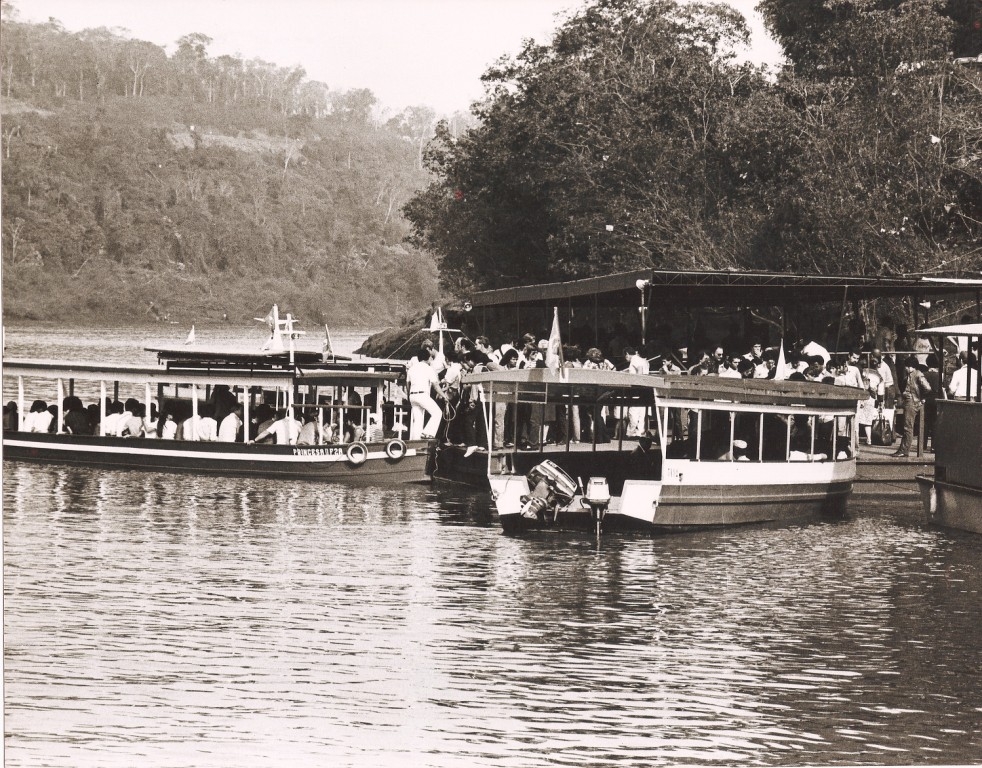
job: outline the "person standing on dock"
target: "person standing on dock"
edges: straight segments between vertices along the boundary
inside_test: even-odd
[[[434,390],[439,391],[439,380],[436,373],[430,364],[430,352],[425,349],[411,360],[407,372],[409,398],[412,410],[410,428],[410,440],[435,438],[443,418],[443,412],[431,395]],[[424,418],[428,413],[429,417],[424,424]]]
[[[914,356],[908,356],[904,363],[907,370],[907,381],[903,395],[904,433],[899,449],[891,456],[896,457],[908,457],[913,440],[914,427],[917,416],[921,411],[924,401],[931,392],[931,388],[926,378],[919,370],[917,361]]]
[[[632,406],[627,409],[626,437],[636,437],[642,435],[647,431],[645,421],[647,410],[646,406]],[[648,375],[650,371],[650,365],[647,359],[638,353],[637,347],[627,346],[624,350],[625,359],[628,363],[628,372],[637,375]]]

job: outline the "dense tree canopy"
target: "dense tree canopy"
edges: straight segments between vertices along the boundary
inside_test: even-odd
[[[953,66],[949,56],[953,24],[938,2],[914,0],[902,4],[828,1],[812,3],[829,16],[818,34],[827,66],[798,67],[796,49],[783,38],[793,64],[775,80],[732,55],[748,34],[743,19],[727,6],[652,0],[600,0],[566,21],[550,45],[528,44],[515,60],[504,60],[486,74],[488,98],[479,109],[480,125],[457,137],[440,128],[425,157],[437,180],[406,205],[415,243],[440,255],[444,283],[453,291],[597,274],[641,266],[714,269],[747,268],[871,274],[979,268],[982,188],[979,169],[981,94],[978,69]],[[774,1],[764,11],[774,24],[778,7],[796,5]],[[846,5],[852,10],[844,22],[835,15]],[[810,56],[810,37],[799,46]]]

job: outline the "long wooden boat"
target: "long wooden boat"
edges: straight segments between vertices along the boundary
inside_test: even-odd
[[[189,349],[157,349],[159,364],[155,366],[108,365],[95,362],[3,360],[4,401],[17,403],[16,429],[3,431],[3,458],[22,461],[161,471],[175,471],[378,484],[426,480],[427,442],[403,440],[398,426],[405,422],[404,414],[387,397],[393,387],[405,386],[405,364],[394,360],[323,360],[321,354],[278,351],[265,352]],[[116,436],[108,434],[70,434],[65,427],[64,401],[70,396],[98,403],[98,423],[106,424],[107,401],[136,398],[145,412],[173,410],[196,418],[219,390],[241,408],[242,432],[234,442]],[[295,414],[305,413],[318,421],[314,439],[307,444],[251,442],[257,435],[253,419],[263,404]],[[367,426],[370,419],[390,429],[374,439],[344,443],[326,442],[322,426],[333,421]],[[54,404],[51,432],[24,431],[28,407],[33,398]]]
[[[920,329],[917,335],[967,339],[966,349],[975,344],[976,356],[971,381],[976,386],[966,389],[965,399],[947,399],[948,392],[942,392],[936,403],[937,412],[932,442],[935,451],[934,476],[918,475],[924,509],[929,521],[945,527],[982,534],[982,369],[978,355],[979,343],[982,339],[982,323]],[[936,346],[943,351],[944,342]]]
[[[805,382],[729,379],[714,377],[643,375],[577,368],[531,369],[476,373],[465,378],[465,384],[481,385],[487,424],[494,424],[495,409],[555,409],[568,415],[575,409],[601,417],[603,407],[622,417],[631,409],[643,409],[650,439],[621,437],[609,442],[533,446],[530,451],[510,447],[519,440],[512,434],[505,445],[493,445],[493,435],[483,453],[446,453],[436,458],[444,478],[474,482],[474,464],[481,461],[502,528],[509,533],[553,526],[602,530],[635,529],[662,532],[797,519],[844,512],[856,472],[858,400],[866,394],[858,389]]]

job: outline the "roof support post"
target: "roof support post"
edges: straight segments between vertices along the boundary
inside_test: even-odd
[[[105,380],[100,380],[100,435],[105,436],[106,404],[107,390]]]
[[[149,381],[145,385],[145,404],[144,423],[146,426],[147,420],[152,418],[152,404],[151,385]]]
[[[242,399],[243,411],[242,425],[243,429],[243,442],[248,444],[250,437],[249,431],[250,419],[250,404],[252,396],[250,387],[247,386]]]
[[[18,376],[18,431],[23,431],[24,423],[26,417],[25,410],[25,396],[23,376]]]
[[[64,414],[63,410],[64,396],[64,387],[62,378],[57,378],[57,392],[56,413],[56,419],[57,421],[55,430],[56,434],[63,434],[63,424]]]

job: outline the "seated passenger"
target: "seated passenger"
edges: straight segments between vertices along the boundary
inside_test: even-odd
[[[178,427],[178,425],[172,413],[168,411],[164,417],[163,424],[160,428],[160,439],[172,440],[176,439]]]
[[[271,425],[258,433],[254,439],[248,442],[252,443],[261,442],[269,435],[273,435],[277,445],[295,445],[302,426],[296,419],[289,415],[286,409],[279,409],[276,413],[276,418]]]
[[[271,443],[275,441],[275,435],[269,430],[276,421],[276,412],[267,404],[263,403],[256,408],[254,416],[251,423],[252,428],[250,432],[254,437],[248,442],[265,443]],[[258,434],[264,434],[264,438],[258,438]]]
[[[333,444],[338,442],[339,434],[338,426],[336,422],[325,422],[322,427],[322,441],[326,444]]]
[[[25,432],[42,433],[47,433],[49,430],[53,421],[53,416],[48,410],[47,402],[40,400],[35,400],[32,405],[28,414],[24,422],[23,429]]]
[[[58,432],[60,427],[59,416],[59,409],[57,405],[53,404],[48,406],[48,410],[52,417],[52,420],[48,428],[48,433],[54,433]]]
[[[314,410],[308,410],[303,412],[303,424],[300,430],[297,440],[297,445],[312,445],[316,444],[317,438],[317,424]]]
[[[237,403],[236,397],[228,385],[216,385],[213,389],[208,401],[212,406],[214,410],[213,415],[217,423],[221,424],[227,416],[235,410]]]
[[[218,440],[218,424],[214,416],[215,409],[211,403],[206,402],[199,405],[198,419],[195,425],[195,441],[214,442]],[[187,440],[187,433],[185,433],[186,438]]]
[[[812,448],[812,429],[807,415],[799,414],[794,416],[791,426],[790,447],[790,460],[805,460],[810,455]]]
[[[218,429],[218,441],[223,442],[235,442],[239,439],[239,435],[242,425],[243,405],[237,402],[234,407],[222,419]]]
[[[156,404],[151,402],[150,409],[151,407],[150,415],[147,416],[145,407],[141,403],[140,412],[140,416],[142,417],[144,426],[144,436],[148,438],[158,438],[159,416]]]
[[[344,440],[345,443],[362,442],[365,438],[365,431],[363,427],[355,422],[351,419],[346,420],[346,426]]]
[[[366,442],[382,442],[384,439],[384,430],[378,422],[378,417],[374,414],[370,414],[368,417],[368,427],[366,431],[365,438]]]
[[[95,435],[101,434],[101,416],[99,404],[93,403],[86,407],[86,411],[89,423],[89,430],[88,434]]]
[[[119,436],[120,433],[121,423],[124,419],[124,415],[125,409],[123,403],[119,401],[111,401],[106,408],[106,416],[101,425],[101,431],[103,435],[112,436]]]
[[[77,435],[84,435],[91,434],[89,422],[89,418],[81,399],[75,396],[69,396],[63,399],[63,414],[65,429],[66,433]]]
[[[118,432],[120,436],[127,437],[142,437],[145,433],[145,429],[144,420],[141,415],[142,405],[134,398],[129,398],[124,405],[125,410],[118,423]]]
[[[3,431],[18,431],[20,427],[18,407],[17,402],[11,401],[3,408]]]

